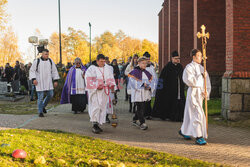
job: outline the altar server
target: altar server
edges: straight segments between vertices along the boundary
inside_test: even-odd
[[[60,78],[55,64],[52,59],[49,58],[49,51],[48,49],[44,49],[41,57],[35,60],[30,69],[30,73],[29,76],[36,88],[38,99],[37,104],[38,102],[38,109],[39,117],[44,117],[43,113],[47,113],[46,109],[45,108],[50,100],[52,99],[54,92],[54,87],[57,87],[59,78]],[[43,100],[45,92],[47,96]]]
[[[146,108],[146,103],[151,100],[151,96],[153,91],[154,91],[153,87],[151,84],[152,79],[153,79],[151,74],[146,70],[147,62],[147,58],[143,57],[142,57],[138,59],[138,66],[134,68],[135,69],[131,71],[128,76],[129,78],[129,89],[131,89],[131,101],[136,103],[137,108],[135,112],[135,116],[133,118],[133,125],[141,127],[139,128],[143,130],[149,129],[145,122],[144,115]],[[139,125],[137,122],[139,119]]]
[[[183,80],[185,84],[189,87],[187,92],[187,96],[184,113],[184,118],[183,123],[181,129],[178,134],[182,135],[185,139],[191,139],[191,136],[195,138],[196,138],[196,144],[200,145],[204,145],[208,143],[204,140],[209,136],[207,135],[206,118],[203,109],[202,104],[203,106],[203,101],[206,95],[209,99],[209,95],[211,90],[211,85],[208,73],[204,72],[204,68],[201,64],[202,60],[202,52],[196,49],[191,50],[191,56],[194,60],[189,64],[188,64],[184,70],[183,75]],[[205,93],[204,86],[204,75],[206,75],[207,87],[207,93]]]

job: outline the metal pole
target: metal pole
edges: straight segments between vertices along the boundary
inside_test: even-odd
[[[89,21],[90,34],[90,53],[89,57],[90,65],[92,63],[91,60],[91,53],[92,49],[91,40],[91,23]]]
[[[59,19],[59,44],[60,56],[60,60],[59,64],[62,65],[62,53],[61,38],[61,13],[60,4],[60,0],[58,0],[58,5]]]

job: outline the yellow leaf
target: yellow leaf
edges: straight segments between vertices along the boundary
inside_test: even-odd
[[[45,158],[43,157],[45,156],[40,156],[36,159],[35,159],[34,163],[37,164],[45,164],[46,162]]]

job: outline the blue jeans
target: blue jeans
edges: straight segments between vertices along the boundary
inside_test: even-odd
[[[36,88],[35,85],[30,86],[32,87],[30,94],[30,100],[34,100],[34,93]]]
[[[38,107],[38,111],[39,115],[41,113],[43,113],[43,108],[45,108],[50,100],[51,100],[54,94],[53,90],[49,90],[47,91],[37,91],[38,101],[37,99]],[[45,92],[47,95],[43,101],[44,95]]]

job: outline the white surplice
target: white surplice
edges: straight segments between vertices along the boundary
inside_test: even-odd
[[[204,98],[202,94],[204,91],[204,79],[202,74],[204,70],[203,66],[197,63],[193,62],[189,63],[184,70],[183,75],[183,80],[185,84],[189,87],[187,93],[186,103],[185,105],[184,118],[183,123],[181,128],[181,132],[185,135],[196,137],[202,137],[206,138],[208,137],[206,127],[206,119],[204,111],[202,106]],[[209,100],[209,96],[211,89],[211,85],[208,73],[206,78],[207,84],[207,96]]]
[[[132,64],[132,62],[129,64],[128,65],[125,70],[125,76],[129,76],[128,75],[134,68]],[[131,95],[131,90],[128,86],[127,88],[127,94],[130,95]],[[128,84],[129,86],[129,82],[130,82],[128,78]]]
[[[40,61],[37,69],[37,64],[38,60],[36,59],[33,63],[30,69],[29,76],[30,80],[35,79],[37,80],[38,84],[36,87],[36,91],[45,91],[52,90],[54,89],[53,84],[53,80],[57,80],[60,78],[55,64],[51,59],[51,62],[50,61],[50,60],[43,60],[40,58],[39,57]],[[52,62],[52,65],[51,63]]]
[[[75,86],[76,94],[85,94],[85,82],[83,77],[84,71],[80,68],[76,68],[75,79]],[[71,90],[71,96],[73,93],[73,88],[74,90],[73,85],[72,83]]]
[[[114,109],[113,111],[113,105],[112,101],[115,99],[114,95],[115,94],[111,92],[111,89],[109,95],[108,100],[106,106],[106,113],[109,114],[113,114],[114,112],[113,113]],[[114,74],[114,68],[112,66],[105,63],[105,66],[109,67],[113,74]],[[117,90],[117,86],[115,86],[115,90]]]
[[[132,77],[129,77],[129,81],[128,88],[131,89],[131,102],[143,102],[150,101],[151,99],[152,93],[154,90],[151,84],[151,83],[148,78],[144,72],[142,72],[142,81],[137,80]],[[143,85],[145,83],[152,89],[150,90],[146,90]]]
[[[151,82],[151,86],[152,85],[154,91],[152,93],[152,97],[155,97],[157,87],[158,79],[157,75],[155,71],[155,69],[153,65],[148,66],[150,67],[146,67],[146,70],[151,74],[153,78]]]
[[[108,98],[108,101],[106,105],[106,113],[109,114],[113,114],[114,113],[114,109],[113,100],[115,100],[115,97],[113,92],[112,94],[111,90]]]
[[[106,122],[106,106],[109,99],[108,91],[110,91],[106,88],[101,90],[97,90],[98,84],[105,84],[106,86],[110,85],[111,86],[115,86],[115,82],[113,73],[109,66],[105,65],[104,67],[100,67],[93,65],[91,65],[87,70],[85,75],[86,89],[88,92],[88,110],[91,122],[97,122],[100,124],[102,124]]]

